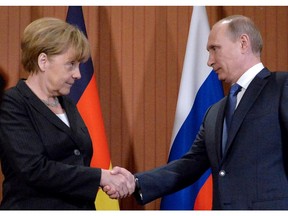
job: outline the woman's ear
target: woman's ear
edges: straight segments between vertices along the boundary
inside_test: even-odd
[[[48,61],[48,56],[44,53],[40,53],[38,57],[38,65],[41,71],[45,71],[46,66]]]

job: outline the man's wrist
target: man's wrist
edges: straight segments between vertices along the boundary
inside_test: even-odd
[[[139,180],[137,176],[135,176],[135,194],[138,199],[142,201],[143,201],[143,197],[141,189],[139,182]]]

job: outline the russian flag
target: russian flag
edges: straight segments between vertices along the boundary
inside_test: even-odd
[[[110,155],[105,130],[97,88],[96,78],[94,74],[94,70],[92,60],[91,58],[85,63],[80,65],[81,79],[76,81],[72,87],[69,95],[74,101],[77,105],[77,107],[87,127],[91,137],[93,145],[93,155],[90,166],[95,167],[107,169],[111,169],[112,165],[111,164]],[[66,20],[67,22],[76,26],[87,36],[83,13],[81,6],[69,6]],[[119,210],[119,204],[117,200],[113,200],[108,197],[102,190],[99,190],[95,201],[96,209],[99,210]]]
[[[205,6],[194,6],[190,26],[181,80],[177,104],[170,152],[168,162],[178,159],[188,151],[193,143],[201,124],[205,113],[208,107],[220,100],[224,96],[222,84],[218,79],[216,73],[207,66],[208,54],[206,47],[210,30]],[[212,208],[212,180],[210,168],[196,183],[182,190],[162,198],[160,208],[163,210],[190,210],[195,209],[208,210]]]

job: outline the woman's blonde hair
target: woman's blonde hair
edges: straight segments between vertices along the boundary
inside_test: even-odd
[[[38,57],[41,53],[45,53],[48,57],[61,54],[71,48],[75,51],[75,61],[84,62],[90,57],[90,48],[89,43],[86,37],[77,27],[70,24],[62,20],[55,18],[45,17],[47,18],[41,18],[32,22],[25,28],[23,36],[21,41],[22,59],[22,63],[25,70],[29,72],[36,72],[40,70],[38,64]]]

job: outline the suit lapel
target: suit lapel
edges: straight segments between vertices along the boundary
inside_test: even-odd
[[[74,105],[70,102],[67,100],[63,100],[65,97],[64,95],[62,98],[63,102],[63,107],[66,111],[67,117],[69,121],[71,130],[69,130],[70,135],[76,142],[77,143],[82,143],[81,139],[80,141],[78,134],[80,132],[76,130],[80,128],[81,128],[81,126],[77,124],[80,124],[80,122],[78,118],[78,113]]]
[[[220,162],[222,159],[222,138],[223,124],[225,112],[225,105],[227,101],[227,96],[220,102],[219,106],[219,110],[215,127],[216,127],[215,139],[216,141],[215,150],[217,153],[218,162]]]
[[[267,84],[268,80],[269,79],[264,79],[269,76],[270,76],[271,72],[269,72],[265,67],[252,81],[248,87],[241,100],[234,114],[228,135],[227,144],[227,149],[226,153],[228,153],[232,143],[242,123],[250,109],[251,108],[266,84]],[[224,159],[227,154],[225,154],[223,158]]]
[[[20,81],[17,87],[24,97],[28,100],[30,105],[32,106],[38,111],[39,115],[41,115],[49,122],[54,125],[58,128],[63,131],[67,134],[74,139],[73,132],[69,127],[48,108],[31,90],[25,83],[24,81]],[[66,111],[67,116],[70,123],[70,127],[71,127],[76,120],[75,121],[75,116],[71,110],[70,106],[63,99],[63,97],[59,97],[59,101]]]

